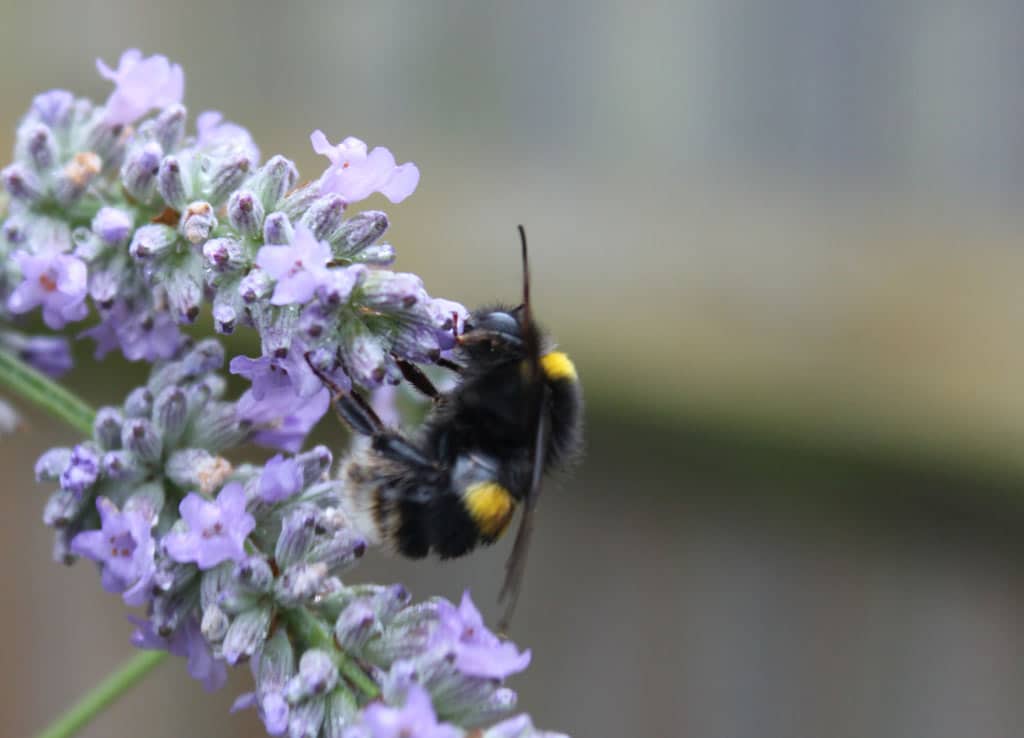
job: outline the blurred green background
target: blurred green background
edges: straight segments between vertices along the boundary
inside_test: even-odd
[[[96,56],[113,63],[126,46],[165,54],[186,68],[186,102],[193,114],[212,107],[250,128],[265,154],[284,153],[311,179],[324,167],[307,142],[316,127],[335,140],[352,134],[418,163],[424,176],[414,198],[388,209],[400,268],[423,274],[430,292],[472,304],[519,294],[516,223],[530,232],[537,311],[578,365],[588,396],[588,455],[577,474],[547,486],[514,637],[535,650],[533,667],[512,683],[538,725],[581,736],[1009,736],[1024,726],[1024,550],[1024,391],[1022,200],[1024,193],[1024,5],[1013,0],[858,2],[725,0],[305,3],[5,0],[0,27],[0,140],[9,142],[33,93],[60,86],[102,101],[110,88],[92,69]],[[31,462],[44,448],[74,436],[31,411],[24,432],[0,440],[3,588],[0,708],[3,735],[28,735],[131,652],[120,600],[102,592],[91,566],[53,566],[40,515],[46,492],[31,480]],[[261,735],[255,716],[226,713],[250,677],[238,672],[223,692],[207,696],[174,661],[85,731],[85,736]],[[444,566],[370,557],[355,577],[406,583],[418,597],[471,590],[491,621],[508,543]],[[139,376],[138,366],[84,362],[70,381],[94,402],[117,401]],[[320,434],[340,447],[344,435],[328,418]]]

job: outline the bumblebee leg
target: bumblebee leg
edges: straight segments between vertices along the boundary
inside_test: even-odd
[[[346,392],[315,366],[307,353],[306,359],[309,366],[323,383],[332,392],[331,404],[336,414],[343,423],[359,434],[370,437],[372,448],[386,458],[411,465],[433,469],[435,465],[413,445],[398,433],[385,427],[379,417],[367,401],[355,390]]]
[[[435,363],[436,365],[454,372],[460,375],[464,369],[462,366],[448,359],[441,357]]]
[[[414,364],[408,361],[395,357],[395,361],[402,373],[405,380],[422,393],[437,403],[442,397],[440,392],[426,374]]]

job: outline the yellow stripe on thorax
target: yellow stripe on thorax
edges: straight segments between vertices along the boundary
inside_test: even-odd
[[[577,373],[574,365],[567,355],[562,352],[555,351],[543,355],[540,359],[541,368],[546,377],[552,381],[564,380],[573,381],[577,381]]]
[[[514,502],[509,492],[497,482],[488,481],[474,483],[467,488],[464,497],[464,503],[470,515],[482,533],[489,537],[496,537],[502,534],[512,517]]]

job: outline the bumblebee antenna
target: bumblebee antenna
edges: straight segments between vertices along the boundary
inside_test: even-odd
[[[537,329],[532,318],[530,295],[530,279],[527,241],[524,226],[518,225],[521,245],[523,280],[522,336],[530,371],[527,402],[529,428],[535,428],[530,458],[532,466],[529,489],[524,500],[523,511],[513,548],[506,563],[506,576],[499,595],[499,602],[507,601],[506,609],[499,624],[499,631],[507,632],[520,592],[533,525],[534,510],[540,493],[544,451],[547,441],[547,419],[542,411],[546,398],[547,388],[544,384],[540,364],[540,341]]]

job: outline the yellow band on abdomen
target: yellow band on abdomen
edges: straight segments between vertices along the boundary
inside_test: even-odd
[[[510,494],[503,486],[493,481],[474,483],[467,488],[463,499],[467,510],[483,535],[493,538],[502,534],[512,517],[514,502]]]
[[[577,381],[577,373],[574,364],[565,353],[556,351],[546,354],[540,358],[541,369],[549,380],[556,381],[560,380]]]

